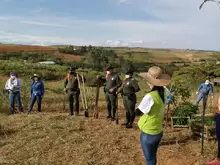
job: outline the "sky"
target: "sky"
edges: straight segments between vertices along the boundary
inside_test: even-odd
[[[203,0],[35,0],[0,0],[0,42],[5,43],[13,43],[37,45],[56,45],[60,44],[77,45],[117,46],[141,47],[156,48],[198,49],[209,50],[220,50],[220,10],[218,5],[214,3],[209,3],[205,4],[201,11],[199,7]]]

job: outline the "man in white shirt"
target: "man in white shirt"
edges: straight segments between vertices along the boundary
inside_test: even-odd
[[[9,93],[9,97],[11,113],[14,114],[15,110],[15,103],[14,105],[15,99],[18,105],[18,108],[19,112],[22,112],[23,108],[22,107],[21,99],[20,95],[21,83],[20,79],[18,79],[15,72],[11,72],[10,74],[10,78],[6,81],[5,88],[8,92]]]

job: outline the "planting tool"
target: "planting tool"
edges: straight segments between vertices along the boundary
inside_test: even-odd
[[[85,86],[84,77],[82,74],[81,79],[82,77],[83,90],[85,105],[85,112],[84,113],[85,117],[89,117],[88,105],[87,102],[86,93]]]
[[[201,150],[201,154],[203,154],[204,146],[204,124],[205,112],[207,100],[206,94],[204,92],[203,95],[203,106],[202,121],[202,135]]]
[[[77,79],[79,88],[81,92],[80,96],[82,103],[84,111],[85,109],[85,105],[83,97],[83,93],[82,95],[83,91],[81,89],[81,83],[80,85],[79,75],[77,73]]]
[[[116,124],[119,124],[118,111],[118,95],[116,95]]]
[[[100,82],[98,78],[97,82],[96,93],[96,99],[95,110],[93,116],[93,117],[97,119],[99,117],[98,110],[98,104],[99,96]]]

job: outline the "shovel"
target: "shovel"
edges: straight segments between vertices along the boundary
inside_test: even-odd
[[[86,92],[85,87],[84,76],[83,75],[81,76],[82,80],[83,84],[82,82],[83,86],[83,90],[85,105],[85,112],[84,113],[85,117],[89,117],[88,104],[87,105]]]
[[[82,101],[83,108],[85,111],[85,105],[83,97],[83,91],[81,90],[81,86],[79,78],[79,75],[77,73],[77,78],[78,84],[80,91],[82,91],[81,95],[80,93],[81,102]]]
[[[98,110],[98,106],[99,94],[100,82],[101,81],[97,80],[96,94],[96,98],[95,111],[93,115],[93,117],[97,119],[99,117]]]

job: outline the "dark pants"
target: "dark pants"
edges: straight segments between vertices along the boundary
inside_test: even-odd
[[[141,132],[140,139],[141,144],[143,152],[144,152],[144,155],[146,162],[147,165],[156,165],[157,161],[157,157],[156,159],[157,153],[157,149],[158,151],[159,144],[163,135],[163,133],[161,133],[157,135],[150,135],[143,132]]]
[[[73,115],[74,114],[73,110],[77,113],[75,114],[79,114],[79,99],[80,91],[69,91],[68,93],[69,107],[69,111],[70,115]],[[75,103],[75,107],[74,105]]]
[[[220,158],[220,114],[216,114],[216,134],[218,142],[218,152],[217,157]]]
[[[117,102],[116,98],[117,100],[117,95],[115,94],[110,93],[106,93],[107,108],[108,110],[108,116],[112,116],[114,119],[115,117],[117,107],[117,103],[116,100]],[[113,117],[112,115],[113,113]]]
[[[15,99],[18,105],[18,108],[19,112],[22,112],[22,105],[21,101],[20,92],[11,93],[10,91],[9,95],[10,107],[11,113],[14,113],[15,107]]]
[[[135,108],[136,100],[136,96],[137,95],[133,94],[128,96],[123,96],[123,101],[124,107],[126,111],[126,123],[130,124],[134,124],[133,123],[135,119]]]
[[[42,97],[43,96],[37,95],[38,96],[33,95],[32,94],[30,105],[28,111],[29,112],[31,112],[36,101],[37,101],[38,109],[39,112],[41,112]]]

